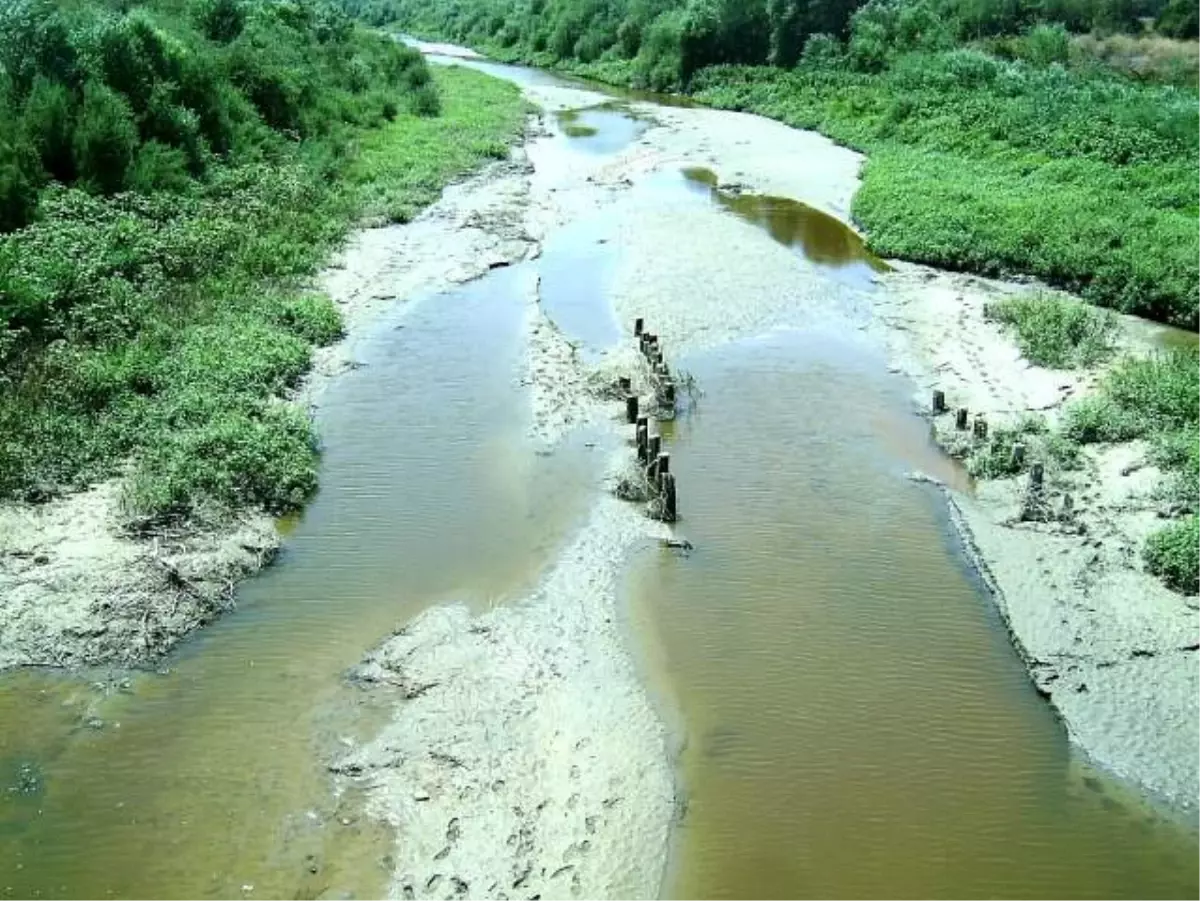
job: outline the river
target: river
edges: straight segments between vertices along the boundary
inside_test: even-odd
[[[414,298],[383,316],[356,352],[362,366],[334,381],[321,405],[322,491],[288,530],[280,561],[240,588],[238,610],[189,641],[155,672],[7,673],[0,682],[0,891],[11,897],[374,897],[392,885],[392,829],[364,814],[360,796],[334,793],[326,765],[341,749],[368,738],[388,716],[387,707],[343,678],[368,649],[421,611],[451,598],[482,612],[528,594],[583,522],[603,485],[604,428],[583,427],[546,452],[526,433],[528,390],[516,376],[523,352],[524,280],[539,275],[544,310],[592,360],[626,340],[640,292],[727,277],[746,286],[746,303],[730,291],[727,321],[702,323],[685,293],[662,313],[662,335],[680,335],[672,363],[692,374],[702,393],[664,433],[681,488],[681,532],[695,547],[686,557],[646,542],[629,558],[619,602],[634,657],[678,750],[678,784],[685,811],[675,824],[663,894],[682,897],[1171,897],[1197,894],[1196,828],[1086,761],[1031,682],[984,588],[967,564],[937,489],[906,477],[917,470],[969,493],[968,476],[935,447],[910,395],[868,329],[879,262],[834,214],[845,197],[811,205],[726,185],[738,164],[702,157],[635,176],[615,200],[583,203],[547,230],[540,257],[441,294]],[[537,170],[598,173],[656,131],[639,106],[654,98],[620,95],[558,115],[532,155]],[[473,60],[466,63],[531,89],[595,90],[545,73]],[[638,280],[638,253],[660,262],[661,281]],[[736,241],[706,239],[700,222],[714,222]]]

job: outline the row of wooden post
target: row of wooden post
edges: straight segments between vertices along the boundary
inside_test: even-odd
[[[659,517],[665,522],[674,522],[677,517],[677,499],[675,478],[670,469],[670,454],[662,450],[661,434],[651,435],[649,429],[649,415],[640,412],[638,396],[632,392],[632,380],[628,377],[620,377],[618,384],[625,397],[627,421],[635,426],[635,441],[639,463],[643,468],[647,483],[659,498]],[[638,339],[640,349],[650,368],[657,407],[673,411],[676,399],[674,380],[663,358],[661,344],[658,337],[645,331],[643,318],[636,318],[634,326],[634,336]]]
[[[1044,480],[1044,465],[1040,462],[1033,462],[1030,467],[1030,487],[1040,489]],[[1024,443],[1016,442],[1011,449],[1011,466],[1017,470],[1024,465],[1026,449]],[[932,397],[932,409],[935,416],[948,412],[944,390],[934,389]],[[983,414],[977,414],[972,426],[974,437],[980,440],[986,440],[988,433],[988,424]],[[969,410],[965,407],[960,407],[955,412],[955,426],[958,431],[968,430]]]

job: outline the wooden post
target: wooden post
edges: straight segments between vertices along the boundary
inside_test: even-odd
[[[636,424],[639,429],[644,428],[648,430],[649,418],[648,414],[640,413],[636,418]]]
[[[956,410],[956,419],[955,424],[957,430],[964,431],[968,428],[968,418],[969,414],[967,408],[963,407]]]
[[[662,476],[662,502],[661,519],[666,522],[675,522],[677,518],[677,503],[675,478],[673,474],[665,473]]]
[[[631,392],[631,377],[623,376],[618,378],[618,388],[623,396],[628,396]]]
[[[669,376],[669,371],[665,363],[660,362],[655,368],[655,375],[661,380],[666,380]]]
[[[647,463],[645,471],[647,481],[653,489],[657,490],[658,482],[658,457],[650,457]]]
[[[932,412],[936,415],[946,412],[947,408],[945,400],[945,393],[941,390],[934,390],[932,397]]]
[[[662,387],[662,397],[664,405],[674,409],[676,399],[675,384],[671,381],[666,381]]]
[[[985,418],[981,414],[976,416],[974,423],[974,436],[981,440],[986,440],[988,432],[988,426]]]
[[[666,452],[660,452],[657,458],[658,463],[657,470],[660,477],[666,474],[670,471],[669,465],[670,455]]]
[[[1036,462],[1031,465],[1029,477],[1029,483],[1031,488],[1038,489],[1042,487],[1044,480],[1044,464],[1040,462]]]
[[[647,426],[639,420],[636,430],[636,443],[638,460],[643,463],[649,458],[648,451],[648,433]]]
[[[656,461],[661,450],[661,435],[656,434],[649,436],[648,444],[647,459]]]
[[[1025,444],[1018,442],[1013,444],[1011,452],[1010,464],[1013,469],[1018,470],[1023,466],[1025,457]]]
[[[642,317],[635,318],[634,329],[634,337],[640,336],[643,334],[644,326],[644,321]]]
[[[636,422],[638,417],[638,396],[631,393],[626,396],[626,409],[627,421],[632,424]]]

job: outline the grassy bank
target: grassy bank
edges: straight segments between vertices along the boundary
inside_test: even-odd
[[[429,73],[420,57],[317,3],[180,4],[171,2],[119,10],[85,5],[75,20],[33,5],[28,31],[62,50],[17,84],[11,54],[5,60],[8,119],[0,130],[0,148],[8,151],[6,210],[11,229],[0,241],[0,435],[0,496],[36,500],[123,473],[130,526],[145,527],[247,507],[282,513],[302,503],[316,485],[316,438],[305,415],[280,400],[308,369],[313,347],[336,339],[342,328],[333,303],[310,289],[312,276],[363,213],[404,220],[437,197],[442,186],[489,159],[500,157],[521,128],[524,106],[514,87],[465,70]],[[192,69],[209,92],[186,90]],[[163,119],[181,123],[177,134],[160,131]],[[60,113],[44,112],[51,94]]]

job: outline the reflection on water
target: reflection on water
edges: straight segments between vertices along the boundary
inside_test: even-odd
[[[849,227],[834,217],[793,199],[748,193],[721,187],[716,173],[701,167],[687,167],[682,172],[688,183],[709,194],[713,201],[739,217],[765,230],[776,242],[799,251],[808,260],[820,266],[838,270],[850,270],[860,281],[869,282],[872,272],[888,271],[887,265],[867,249],[862,239]]]
[[[677,421],[671,451],[681,490],[679,531],[696,545],[688,558],[657,552],[638,562],[630,579],[636,627],[647,640],[652,682],[680,708],[687,735],[681,770],[688,800],[669,889],[675,897],[1180,897],[1197,894],[1196,835],[1186,827],[1162,821],[1127,790],[1076,760],[1050,707],[1037,695],[992,604],[961,559],[936,490],[903,478],[912,469],[963,485],[966,476],[931,445],[923,420],[894,413],[907,407],[908,386],[885,375],[883,363],[837,333],[786,333],[684,361],[706,392],[693,416]]]
[[[590,107],[562,110],[554,115],[559,127],[575,147],[595,154],[610,154],[618,152],[638,138],[648,128],[648,123],[634,116],[624,105],[611,102]]]

